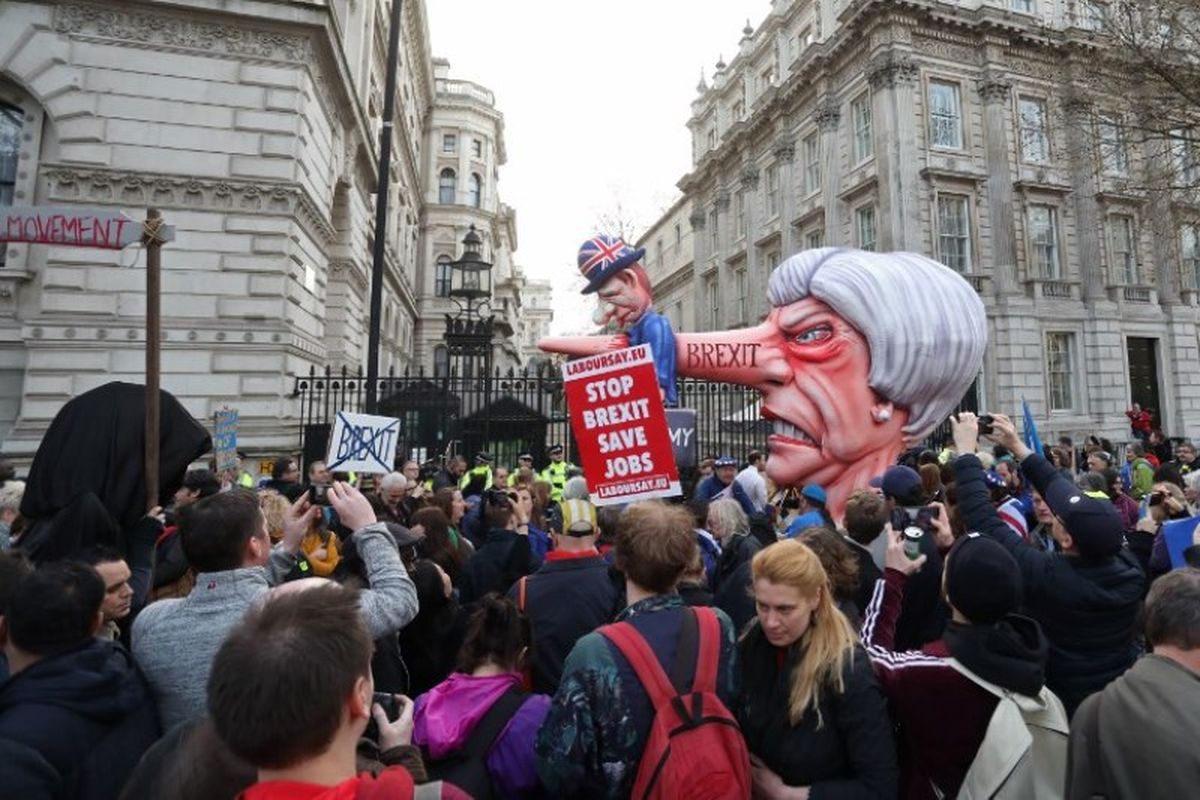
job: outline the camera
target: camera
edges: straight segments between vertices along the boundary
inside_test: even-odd
[[[308,491],[310,501],[313,505],[326,506],[330,505],[328,494],[330,486],[325,484],[312,484]]]
[[[1150,507],[1160,505],[1164,502],[1164,495],[1160,492],[1153,492],[1148,495],[1147,504]]]
[[[978,431],[980,435],[989,435],[993,433],[994,429],[994,417],[989,414],[984,414],[977,417],[978,427]]]
[[[374,692],[372,698],[372,706],[377,703],[381,706],[389,722],[393,722],[399,718],[401,713],[401,702],[394,694],[381,692]],[[367,727],[363,735],[370,740],[377,742],[379,733],[377,723],[372,713],[369,719]]]

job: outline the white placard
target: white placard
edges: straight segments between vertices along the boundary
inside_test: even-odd
[[[327,468],[332,472],[357,472],[383,474],[393,471],[395,451],[399,428],[399,419],[347,412],[337,412],[330,435],[328,456],[326,460]]]

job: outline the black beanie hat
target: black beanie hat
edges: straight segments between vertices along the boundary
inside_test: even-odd
[[[946,589],[948,602],[973,624],[992,624],[1019,609],[1022,599],[1022,584],[1019,566],[1013,557],[1002,545],[977,533],[970,533],[958,540],[948,553],[946,565]]]

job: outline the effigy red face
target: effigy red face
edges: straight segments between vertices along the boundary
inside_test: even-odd
[[[622,328],[637,322],[652,303],[650,294],[637,279],[633,269],[625,269],[618,272],[608,279],[598,291],[598,295],[603,302],[599,324],[607,324],[612,321]]]
[[[778,485],[818,484],[829,487],[855,464],[896,446],[908,417],[867,385],[872,356],[867,342],[860,332],[823,302],[810,297],[773,310],[763,325],[751,330],[767,334],[758,355],[768,361],[764,374],[770,377],[759,387],[763,394],[762,417],[773,421],[773,433],[769,438],[768,474]]]

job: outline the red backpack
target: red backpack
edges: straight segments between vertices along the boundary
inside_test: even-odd
[[[736,720],[716,694],[721,635],[720,623],[710,607],[685,608],[684,622],[671,678],[665,674],[656,655],[635,627],[622,621],[599,629],[626,658],[646,692],[654,710],[654,717],[631,795],[635,800],[720,800],[751,797],[751,781],[748,751]],[[690,690],[685,689],[686,677],[695,668]]]

